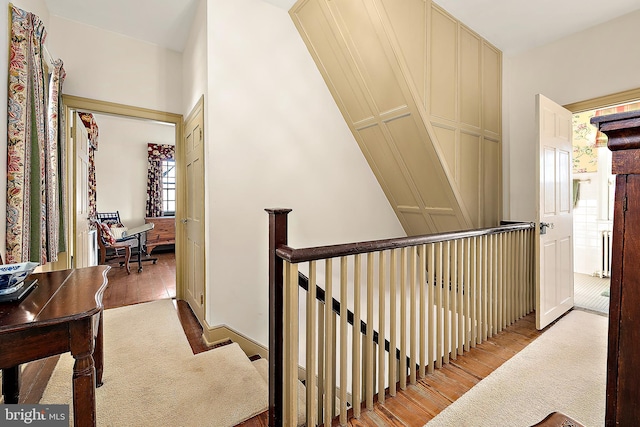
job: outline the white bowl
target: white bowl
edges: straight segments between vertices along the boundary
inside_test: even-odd
[[[21,288],[23,282],[33,271],[39,264],[34,262],[25,262],[23,263],[0,265],[0,295],[9,294]]]

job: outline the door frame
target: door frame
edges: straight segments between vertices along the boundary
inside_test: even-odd
[[[563,105],[563,107],[575,114],[587,111],[611,107],[636,101],[640,101],[640,88],[637,88],[610,94],[569,104]],[[575,288],[575,282],[574,284],[574,290]]]
[[[180,201],[184,202],[182,211],[184,214],[180,219],[176,216],[177,226],[179,225],[184,237],[184,246],[185,270],[190,263],[187,259],[189,242],[188,229],[185,225],[189,214],[189,210],[187,206],[188,198],[201,198],[203,201],[201,211],[201,230],[206,237],[205,228],[206,218],[205,187],[206,183],[205,176],[206,171],[205,154],[206,150],[204,145],[206,140],[205,134],[206,130],[205,127],[206,118],[204,114],[204,95],[202,95],[195,104],[184,120],[183,129],[183,143],[181,149],[182,164],[184,173],[182,182],[184,186],[179,188],[179,194],[183,194],[186,196]],[[202,116],[201,130],[202,156],[201,160],[203,164],[201,188],[192,188],[187,177],[187,169],[189,160],[187,153],[188,147],[186,139],[189,131],[188,125],[200,115]],[[204,236],[202,241],[203,247],[202,265],[197,265],[193,272],[197,277],[198,271],[202,274],[202,291],[200,304],[199,305],[196,298],[192,301],[189,297],[188,286],[189,284],[187,275],[184,276],[182,291],[183,291],[183,298],[191,307],[192,311],[198,320],[202,325],[208,325],[206,321],[207,301],[207,290],[206,283],[207,271],[206,267],[207,263],[206,254],[207,250],[206,239]]]
[[[182,147],[183,143],[183,116],[178,114],[87,98],[63,94],[62,99],[65,121],[67,129],[66,138],[66,144],[68,148],[66,156],[68,174],[67,179],[67,241],[75,234],[75,202],[71,196],[75,193],[75,172],[71,166],[75,153],[75,148],[71,141],[71,135],[69,131],[71,114],[76,110],[113,115],[129,118],[146,119],[173,124],[175,131],[176,157],[176,166],[177,170],[176,183],[177,193],[176,218],[183,214],[184,205],[180,200],[186,196],[180,194],[183,177]],[[184,274],[183,239],[181,227],[176,227],[176,298],[183,299],[183,280]],[[71,265],[71,257],[76,252],[73,245],[67,252],[67,265]]]

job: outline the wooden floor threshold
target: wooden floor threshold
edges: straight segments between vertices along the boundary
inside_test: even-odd
[[[358,419],[353,418],[353,409],[349,409],[347,427],[389,426],[421,427],[464,394],[480,381],[524,348],[543,333],[535,328],[535,312],[524,317],[502,331],[454,359],[450,358],[449,363],[417,380],[415,384],[410,385],[407,378],[407,389],[401,390],[398,383],[396,396],[390,396],[387,389],[384,403],[379,403],[375,395],[373,409],[368,410],[364,404],[361,407],[361,413]],[[243,427],[268,427],[268,413],[265,412],[240,424]],[[332,426],[340,426],[339,418],[332,421]]]

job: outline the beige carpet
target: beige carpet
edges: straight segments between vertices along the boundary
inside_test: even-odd
[[[606,355],[608,318],[599,315],[575,310],[568,314],[518,354],[506,362],[428,423],[427,427],[464,427],[500,426],[519,427],[529,426],[538,422],[553,411],[559,411],[589,427],[600,427],[604,425],[606,378]]]
[[[171,301],[164,300],[104,311],[105,364],[103,380],[105,384],[96,391],[98,425],[119,427],[124,426],[233,426],[267,409],[268,403],[268,388],[261,376],[237,344],[225,346],[196,355],[193,354],[177,317],[176,311]],[[58,363],[40,403],[71,403],[71,374],[74,360],[66,353]]]

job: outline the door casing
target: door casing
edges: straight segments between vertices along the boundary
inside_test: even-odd
[[[172,113],[98,100],[64,94],[62,98],[66,123],[72,123],[73,113],[77,111],[83,111],[115,115],[132,118],[151,120],[173,124],[175,131],[176,155],[176,166],[177,170],[176,183],[177,188],[180,189],[184,179],[184,162],[180,155],[183,142],[183,115]],[[185,269],[184,265],[183,246],[184,237],[180,228],[176,226],[176,297],[182,300]],[[68,197],[75,194],[75,174],[72,170],[67,178],[67,191]],[[70,141],[70,135],[67,131],[67,164],[72,164],[75,154],[75,149]],[[178,190],[178,202],[176,208],[176,218],[182,217],[184,210],[184,204],[181,200],[180,191]],[[75,224],[76,219],[73,205],[67,209],[67,224]],[[67,265],[71,265],[71,259],[76,248],[71,248],[66,254],[61,254],[67,257]],[[74,227],[69,226],[67,231],[69,243],[75,234]]]

